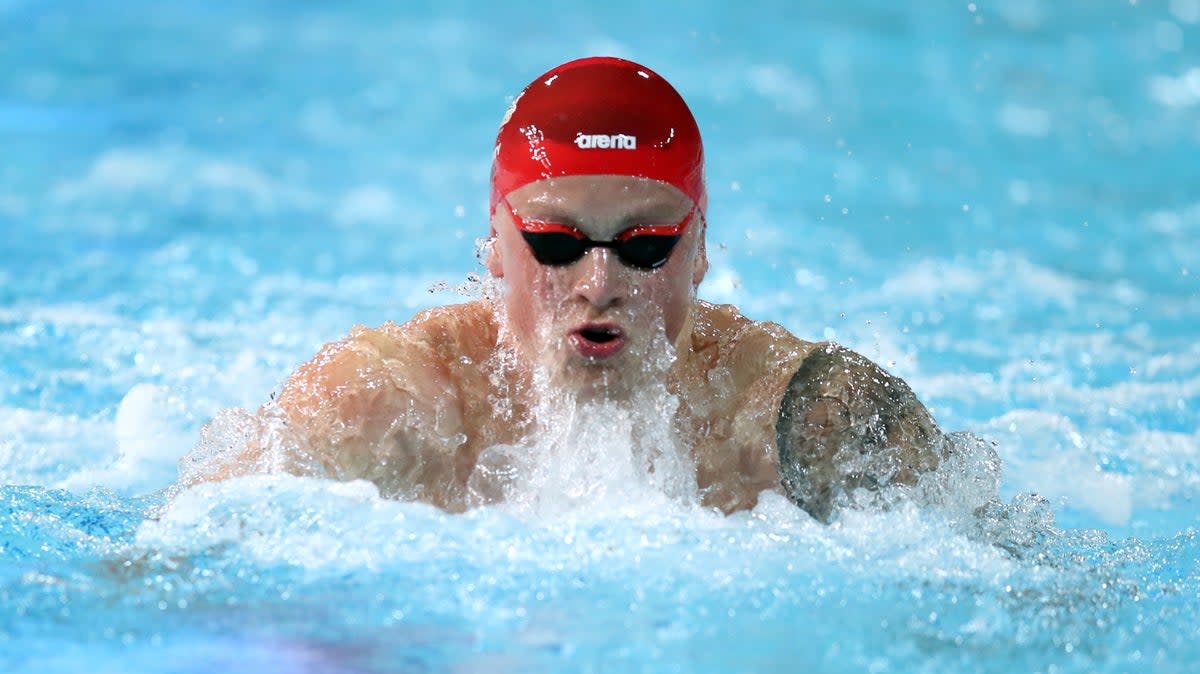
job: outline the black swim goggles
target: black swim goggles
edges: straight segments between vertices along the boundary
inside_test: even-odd
[[[607,248],[613,251],[622,262],[631,267],[644,270],[656,269],[666,263],[673,249],[681,238],[684,230],[695,214],[697,209],[695,204],[678,223],[671,225],[638,225],[620,232],[613,241],[596,241],[587,237],[575,227],[564,224],[523,219],[514,210],[506,199],[502,199],[514,222],[539,263],[551,266],[566,266],[578,261],[592,248]]]

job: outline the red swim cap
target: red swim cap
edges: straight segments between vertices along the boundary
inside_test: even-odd
[[[671,184],[699,203],[704,193],[703,150],[698,127],[685,101],[665,79],[639,64],[612,57],[591,57],[571,61],[555,68],[530,83],[512,104],[497,136],[492,173],[491,208],[512,190],[541,179],[573,175],[620,175],[649,178]]]

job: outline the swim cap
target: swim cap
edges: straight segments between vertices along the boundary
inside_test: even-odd
[[[491,208],[512,190],[541,179],[574,175],[620,175],[649,178],[671,184],[699,203],[704,193],[703,152],[698,127],[685,101],[667,81],[644,66],[614,57],[592,57],[570,61],[549,71],[530,83],[512,104],[499,130],[493,158]]]

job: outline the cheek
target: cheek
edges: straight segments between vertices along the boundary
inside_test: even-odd
[[[555,309],[563,302],[558,287],[563,285],[561,275],[537,263],[522,242],[520,246],[511,246],[505,249],[504,268],[505,305],[511,329],[518,335],[526,338],[535,336],[539,327],[545,328],[547,323],[556,313]]]
[[[641,289],[650,303],[657,308],[656,320],[660,320],[668,340],[673,342],[685,325],[690,311],[693,287],[691,282],[690,267],[683,259],[677,261],[673,259],[653,276],[641,285]]]
[[[682,283],[672,283],[668,289],[663,308],[665,329],[669,340],[673,342],[676,338],[686,322],[692,300],[690,279],[683,279]]]

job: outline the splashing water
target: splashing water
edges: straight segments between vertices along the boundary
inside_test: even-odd
[[[451,3],[121,3],[39,3],[0,1],[0,65],[0,225],[9,235],[0,263],[0,670],[60,672],[729,671],[1193,673],[1200,658],[1200,538],[1197,534],[1200,363],[1195,46],[1197,2],[803,3],[748,9],[739,3],[480,4],[466,17]],[[907,380],[945,429],[967,429],[996,445],[957,435],[958,457],[910,488],[851,494],[829,527],[817,523],[776,493],[729,518],[695,506],[690,487],[658,476],[689,474],[666,420],[674,402],[651,395],[640,408],[563,402],[537,416],[557,444],[503,446],[475,481],[513,489],[512,498],[451,515],[424,504],[383,499],[373,484],[280,474],[254,475],[162,495],[203,424],[232,406],[256,409],[290,370],[355,324],[377,325],[447,300],[428,291],[434,281],[462,278],[476,263],[468,242],[486,228],[487,151],[511,89],[560,59],[584,51],[630,56],[666,74],[690,102],[707,137],[709,274],[700,293],[812,339],[837,339]],[[232,410],[196,456],[215,459],[260,429]],[[612,505],[594,510],[553,487],[569,483]],[[554,483],[520,463],[536,453],[561,479]],[[583,458],[614,477],[578,481]]]
[[[668,342],[660,321],[652,332],[637,371],[618,371],[598,366],[574,372],[576,379],[564,386],[562,366],[553,356],[554,348],[538,350],[543,356],[533,364],[529,390],[519,393],[533,399],[527,436],[515,445],[498,445],[483,450],[468,485],[474,504],[504,503],[504,509],[540,518],[587,510],[595,512],[639,507],[642,502],[696,504],[695,472],[689,450],[674,425],[680,401],[666,389],[666,375],[675,358],[674,346]],[[508,376],[521,356],[502,345],[492,369],[493,377]],[[562,323],[552,320],[538,324],[537,343],[554,345],[564,337],[554,331]],[[511,339],[505,314],[500,307],[500,345]],[[511,403],[498,401],[503,409]]]
[[[502,502],[506,510],[544,519],[586,510],[593,512],[619,512],[627,508],[642,509],[648,503],[695,504],[697,499],[694,469],[685,446],[678,439],[673,422],[677,401],[663,389],[645,392],[626,402],[594,401],[578,404],[563,404],[557,400],[543,402],[535,411],[535,430],[527,441],[516,446],[500,445],[484,450],[468,485],[477,504]]]

